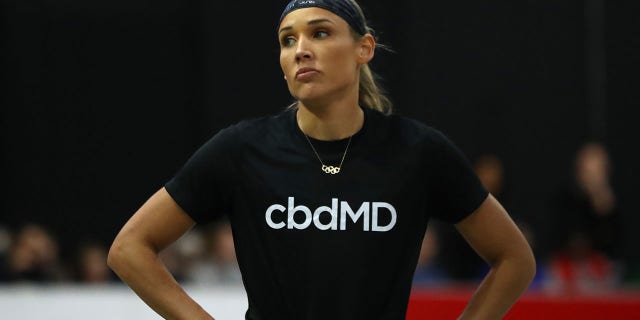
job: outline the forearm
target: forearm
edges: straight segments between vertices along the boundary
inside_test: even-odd
[[[150,307],[165,319],[214,319],[190,297],[180,286],[161,261],[156,253],[150,248],[140,245],[133,245],[129,244],[125,246],[114,246],[109,253],[109,265],[120,278],[131,287],[134,292]]]
[[[528,288],[535,274],[535,263],[526,258],[512,258],[496,263],[484,279],[470,300],[459,320],[473,319],[478,320],[501,319],[516,301],[521,294]]]

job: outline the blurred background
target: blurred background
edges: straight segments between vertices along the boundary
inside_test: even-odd
[[[171,0],[161,1],[125,0],[0,0],[0,161],[4,187],[0,197],[0,280],[5,289],[17,285],[119,284],[105,264],[106,251],[121,226],[150,195],[164,185],[196,149],[219,130],[242,119],[277,113],[291,102],[278,62],[277,22],[286,1],[252,1]],[[466,154],[485,185],[500,200],[526,234],[537,255],[539,271],[531,290],[559,294],[630,290],[640,287],[640,204],[636,199],[640,166],[636,111],[640,101],[638,3],[634,1],[577,0],[497,1],[359,1],[380,42],[391,47],[393,52],[379,51],[372,64],[400,114],[418,119],[446,133]],[[198,286],[213,284],[241,285],[228,226],[222,221],[217,225],[199,226],[164,253],[167,264],[181,282]],[[416,288],[476,283],[487,270],[450,225],[431,223],[415,278]]]

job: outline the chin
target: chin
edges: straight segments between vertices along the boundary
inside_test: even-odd
[[[292,92],[292,94],[296,99],[300,101],[304,104],[307,105],[316,103],[322,100],[327,96],[327,92],[325,92],[318,90],[314,89],[310,90],[309,89],[306,89],[302,90],[297,90],[297,92]]]

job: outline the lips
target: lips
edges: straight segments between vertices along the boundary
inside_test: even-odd
[[[301,68],[297,70],[295,77],[298,80],[304,81],[309,80],[314,76],[320,72],[314,68],[310,68],[306,67],[305,68]]]

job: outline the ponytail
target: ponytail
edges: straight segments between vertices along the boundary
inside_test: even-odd
[[[371,70],[367,63],[360,68],[359,91],[359,105],[367,107],[376,110],[384,114],[392,114],[392,102],[386,97],[381,89],[376,82],[374,73]]]

